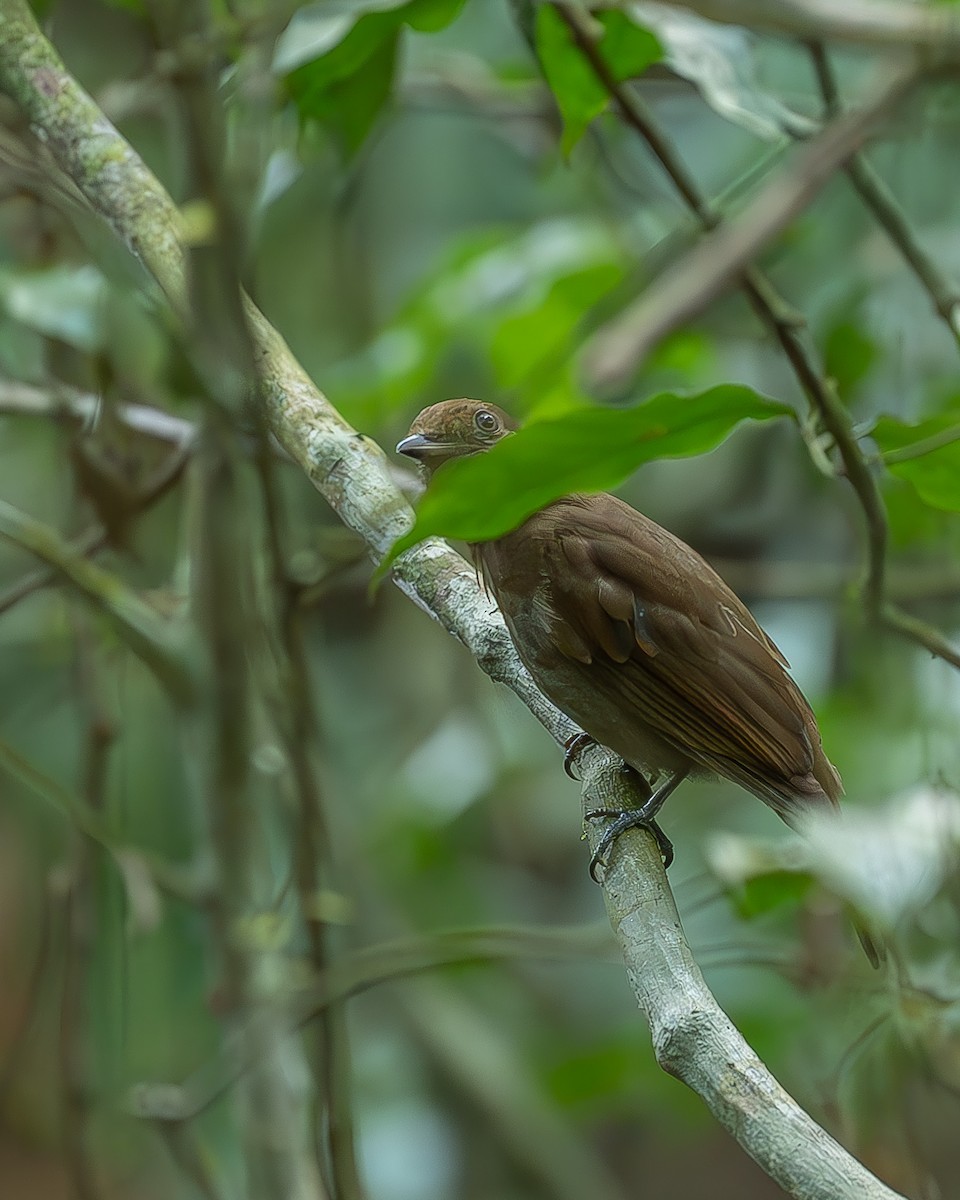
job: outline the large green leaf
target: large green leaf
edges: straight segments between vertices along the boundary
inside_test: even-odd
[[[544,3],[538,10],[536,25],[536,49],[546,79],[556,99],[564,124],[561,146],[564,153],[569,154],[593,119],[603,112],[610,100],[610,93],[577,43],[568,25],[553,6]],[[641,75],[649,66],[662,58],[662,49],[656,37],[647,30],[633,23],[622,11],[610,10],[590,16],[604,31],[594,45],[617,83]]]
[[[885,456],[890,455],[886,465],[894,475],[909,482],[928,506],[950,511],[960,511],[960,413],[954,412],[937,415],[913,426],[891,417],[880,418],[871,434]],[[909,452],[911,456],[898,461],[901,452]]]
[[[415,527],[392,550],[390,559],[427,537],[437,535],[477,541],[490,540],[518,526],[523,520],[557,497],[573,492],[597,492],[615,487],[639,466],[654,459],[695,455],[716,447],[743,419],[761,420],[792,414],[792,410],[744,386],[724,384],[690,397],[664,392],[631,409],[580,408],[551,421],[533,422],[486,453],[452,462],[437,472],[421,502]]]

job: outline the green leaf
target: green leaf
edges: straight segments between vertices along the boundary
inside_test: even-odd
[[[618,264],[608,262],[596,264],[557,279],[532,307],[503,321],[493,337],[490,352],[500,385],[505,388],[517,387],[536,372],[539,380],[552,365],[555,371],[569,361],[573,337],[585,314],[598,300],[621,281],[624,272]]]
[[[536,25],[536,47],[545,77],[554,95],[565,125],[560,146],[567,156],[579,140],[592,120],[603,112],[610,99],[609,90],[599,79],[593,67],[576,42],[568,25],[553,6],[545,4],[538,9]],[[595,45],[617,83],[641,75],[650,65],[662,59],[662,49],[656,37],[647,30],[636,25],[621,11],[612,10],[592,15],[590,19],[604,30]]]
[[[458,16],[466,0],[413,0],[404,9],[403,19],[410,28],[422,32],[436,32],[448,26]]]
[[[714,835],[709,841],[706,850],[707,861],[711,871],[721,882],[741,917],[749,920],[784,907],[795,907],[801,903],[812,887],[816,874],[805,860],[803,847],[792,841],[770,841],[726,833]]]
[[[396,20],[393,13],[376,13],[356,23],[352,30],[326,54],[297,68],[286,77],[287,86],[297,105],[301,118],[316,120],[329,128],[348,154],[352,154],[362,143],[390,95],[393,81],[398,33]]]
[[[343,77],[324,78],[322,72],[318,78],[312,72],[313,63],[297,71],[288,80],[288,85],[297,103],[301,117],[313,119],[330,129],[348,156],[354,154],[365,139],[390,96],[394,75],[398,34],[394,32],[375,44],[360,66]]]
[[[317,120],[332,131],[348,154],[354,153],[364,141],[390,95],[394,79],[396,55],[401,26],[432,32],[452,22],[465,0],[334,0],[299,10],[278,41],[273,66],[274,72],[282,75],[303,119]]]
[[[740,888],[733,891],[731,898],[740,916],[747,920],[754,919],[783,907],[797,907],[812,889],[813,877],[809,873],[784,870],[774,870],[754,876],[744,881]]]
[[[327,0],[323,3],[304,6],[296,11],[277,41],[273,63],[274,74],[288,74],[307,63],[325,62],[321,73],[337,72],[342,75],[357,67],[367,56],[372,45],[398,28],[401,19],[396,10],[407,8],[410,0]]]
[[[896,476],[910,483],[923,501],[932,507],[953,512],[960,512],[960,412],[942,413],[913,426],[891,417],[881,417],[871,434],[885,457],[887,468]]]
[[[490,540],[514,528],[551,501],[571,492],[596,492],[614,488],[643,463],[657,459],[695,455],[716,447],[743,419],[761,420],[792,414],[792,410],[743,386],[727,384],[690,397],[666,392],[630,409],[581,408],[550,421],[535,422],[497,444],[490,452],[452,462],[437,472],[421,503],[415,527],[395,544],[388,561],[427,537],[439,535],[473,541]]]
[[[87,265],[77,267],[60,265],[37,271],[0,270],[0,303],[11,318],[46,336],[56,338],[81,351],[96,352],[103,348],[106,340],[104,314],[108,291],[107,279],[95,268]]]

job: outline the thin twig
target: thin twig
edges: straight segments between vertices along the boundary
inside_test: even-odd
[[[960,345],[960,289],[942,274],[930,255],[923,249],[904,212],[883,180],[862,155],[855,155],[844,165],[844,170],[864,204],[888,235],[929,295],[934,308],[942,318],[954,340]],[[840,94],[826,48],[820,41],[810,43],[809,48],[816,76],[828,117],[836,119],[842,111]]]
[[[932,626],[891,604],[884,604],[880,613],[880,619],[885,626],[895,632],[914,641],[935,656],[960,669],[960,651]]]
[[[842,5],[830,0],[666,0],[670,5],[690,10],[710,20],[780,35],[808,42],[814,40],[839,41],[895,50],[910,46],[929,51],[940,61],[960,58],[960,21],[956,12],[948,7],[924,7],[903,3],[878,3],[874,0],[843,0]]]
[[[59,570],[55,567],[42,567],[26,573],[19,579],[0,594],[0,614],[5,613],[30,596],[58,582],[61,577]],[[68,552],[75,557],[84,558],[94,555],[107,545],[107,537],[105,532],[99,525],[90,528],[67,545]]]
[[[948,428],[904,447],[884,452],[881,457],[885,465],[897,464],[918,458],[960,441],[960,425],[953,425]]]
[[[103,404],[99,396],[60,384],[50,388],[41,388],[10,379],[0,379],[0,416],[48,417],[86,424],[94,421]],[[189,421],[148,405],[120,403],[112,407],[112,414],[117,421],[132,431],[160,441],[182,446],[192,441],[196,433],[195,426]]]
[[[0,379],[0,416],[16,416],[48,418],[86,425],[95,422],[103,407],[103,401],[99,396],[59,383],[49,389],[39,388],[17,381]],[[110,408],[111,417],[131,431],[162,443],[169,443],[181,451],[188,451],[198,434],[196,423],[152,406],[136,403],[117,403]],[[269,439],[270,450],[277,459],[289,463],[294,461],[271,433]],[[245,450],[256,451],[254,439],[241,436],[240,440]]]
[[[208,888],[189,868],[172,863],[153,852],[128,845],[111,828],[103,814],[90,808],[85,798],[67,789],[24,758],[5,741],[0,740],[0,768],[50,805],[66,819],[75,830],[107,851],[123,875],[125,862],[134,861],[145,870],[154,884],[171,897],[193,904],[204,901]]]
[[[94,1061],[88,990],[95,937],[96,907],[93,899],[96,867],[96,842],[80,833],[75,842],[64,915],[66,933],[60,1019],[60,1077],[65,1155],[77,1200],[100,1200],[101,1193],[89,1144],[94,1088]],[[84,762],[78,775],[83,779],[82,798],[88,812],[101,817],[105,804],[110,750],[114,739],[114,725],[103,700],[99,665],[85,613],[74,612],[75,666],[85,729]]]
[[[172,695],[185,700],[193,696],[195,680],[189,661],[179,645],[181,630],[167,622],[136,593],[112,575],[82,556],[53,529],[0,500],[0,535],[40,559],[73,585],[84,598],[109,618],[117,634],[127,645],[154,673]]]

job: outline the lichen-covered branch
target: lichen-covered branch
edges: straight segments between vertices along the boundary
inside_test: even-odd
[[[631,831],[621,836],[615,844],[604,875],[603,890],[608,915],[616,933],[636,998],[648,1021],[659,1065],[698,1092],[721,1124],[789,1195],[807,1200],[893,1200],[898,1195],[857,1162],[798,1106],[770,1073],[716,1003],[687,944],[655,839],[646,833]],[[630,800],[617,758],[596,745],[581,753],[578,764],[584,781],[584,812],[594,809],[617,810]],[[598,821],[586,821],[591,850],[596,850],[603,830]]]

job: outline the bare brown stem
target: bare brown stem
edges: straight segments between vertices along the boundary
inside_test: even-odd
[[[89,975],[95,941],[94,887],[96,867],[96,843],[81,833],[75,840],[65,912],[66,943],[61,1004],[60,1048],[61,1098],[65,1155],[76,1200],[100,1200],[101,1193],[89,1144],[95,1082],[88,1005]],[[85,725],[84,761],[80,773],[83,780],[82,797],[89,811],[100,816],[105,808],[109,756],[114,737],[114,724],[104,702],[97,653],[85,613],[77,610],[74,615],[75,666]]]
[[[9,1036],[6,1056],[0,1066],[0,1112],[4,1108],[8,1095],[20,1069],[34,1024],[42,1011],[41,1000],[45,982],[50,965],[52,933],[52,909],[55,899],[59,899],[60,890],[53,885],[56,874],[43,881],[40,903],[40,914],[36,936],[36,947],[34,960],[24,990],[23,998]]]
[[[844,170],[864,205],[887,234],[928,294],[935,311],[940,315],[955,342],[960,343],[960,288],[944,276],[924,249],[903,210],[883,180],[862,155],[855,155],[846,163]],[[841,113],[841,98],[827,50],[821,42],[812,42],[809,49],[828,117],[835,119]]]

